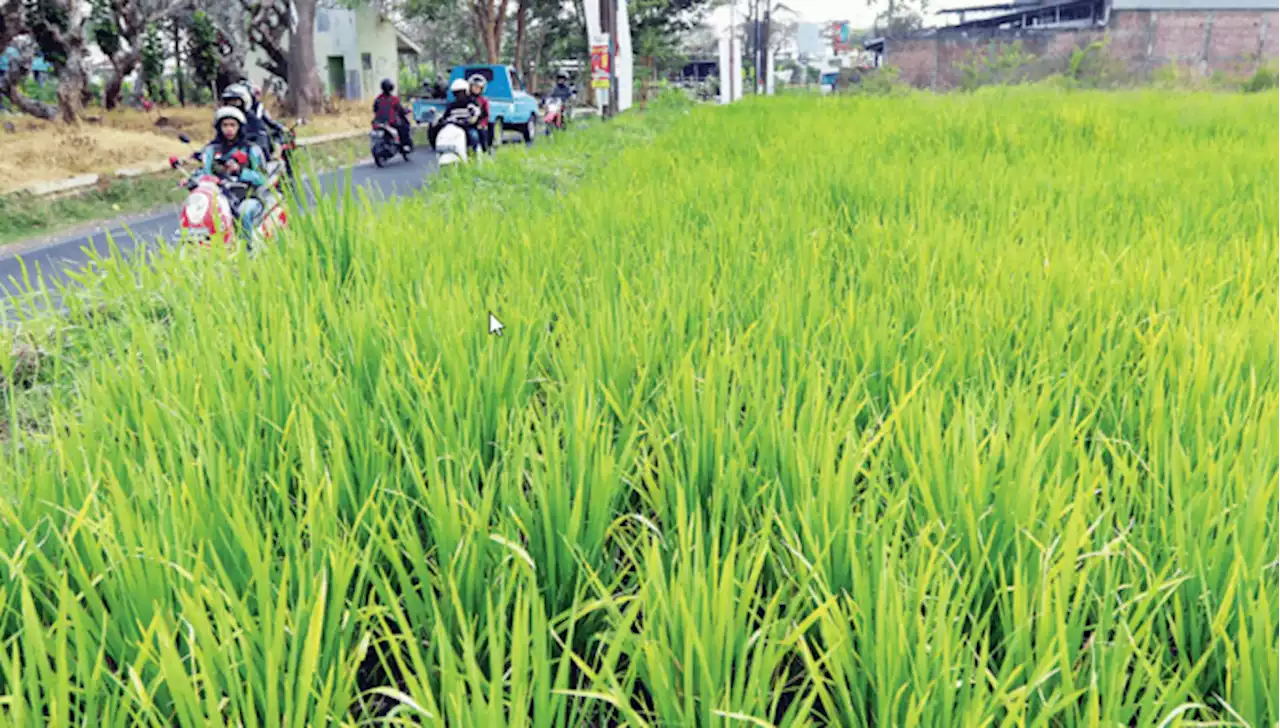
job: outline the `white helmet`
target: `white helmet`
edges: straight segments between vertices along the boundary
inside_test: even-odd
[[[450,90],[456,93],[461,92],[465,92],[469,90],[469,84],[465,79],[459,78],[451,83]]]
[[[223,90],[220,98],[224,103],[233,98],[239,99],[244,106],[245,109],[249,109],[253,104],[253,99],[251,91],[245,86],[240,84],[232,84]]]
[[[246,118],[243,112],[239,109],[229,106],[224,106],[217,109],[215,113],[214,125],[215,129],[219,127],[222,121],[229,118],[237,121],[242,128],[246,123]]]

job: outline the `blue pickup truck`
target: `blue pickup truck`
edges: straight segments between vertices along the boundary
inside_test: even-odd
[[[485,96],[489,99],[490,111],[490,124],[495,131],[494,143],[500,145],[504,131],[518,131],[526,142],[531,142],[536,135],[538,101],[526,91],[517,71],[509,65],[476,65],[454,66],[449,77],[449,84],[458,79],[468,79],[477,74],[486,79]],[[430,98],[418,97],[413,99],[412,109],[415,120],[421,124],[429,124],[434,122],[453,98],[453,92],[448,92],[446,98]]]

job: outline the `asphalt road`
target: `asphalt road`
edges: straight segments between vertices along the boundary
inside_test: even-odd
[[[82,229],[60,237],[33,240],[7,246],[0,251],[0,314],[8,324],[19,316],[18,300],[27,311],[61,307],[57,283],[75,285],[67,273],[84,269],[90,262],[90,249],[103,258],[110,254],[108,236],[123,255],[131,257],[157,244],[157,238],[166,239],[178,226],[178,204],[161,213],[107,221],[87,230]],[[322,174],[304,182],[308,200],[314,200],[315,193],[330,194],[349,176],[350,185],[366,187],[370,192],[390,196],[414,192],[436,168],[435,154],[421,144],[407,163],[399,157],[382,168],[366,163]],[[33,300],[24,295],[24,291],[39,290],[42,283],[49,292],[51,301]]]

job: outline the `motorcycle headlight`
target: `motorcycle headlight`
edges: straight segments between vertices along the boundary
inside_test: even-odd
[[[192,222],[197,222],[202,221],[209,209],[209,201],[207,196],[203,195],[193,195],[186,201],[184,212],[188,220]]]

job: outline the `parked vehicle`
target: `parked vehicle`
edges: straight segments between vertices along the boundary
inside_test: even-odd
[[[400,153],[407,162],[411,153],[403,149],[399,133],[396,128],[388,124],[373,122],[370,134],[371,154],[375,163],[379,167],[384,166],[386,162]]]
[[[538,101],[526,91],[517,71],[512,67],[504,65],[456,65],[450,73],[449,82],[459,79],[467,79],[476,74],[487,79],[485,95],[490,105],[490,125],[493,129],[493,144],[500,145],[507,129],[519,132],[526,143],[530,143],[535,138],[539,107]],[[433,124],[453,99],[453,94],[450,90],[444,99],[419,97],[413,98],[413,116],[418,123]]]
[[[461,163],[465,164],[468,160],[467,138],[464,129],[452,123],[446,123],[439,131],[436,137],[436,149],[438,156],[438,164],[442,167]]]
[[[548,136],[551,134],[553,129],[562,130],[566,129],[566,115],[563,100],[558,98],[549,97],[544,100],[542,108],[544,129]]]

